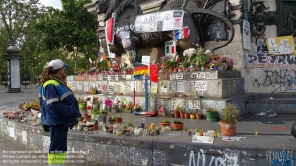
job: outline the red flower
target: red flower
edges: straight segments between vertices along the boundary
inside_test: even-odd
[[[87,109],[91,109],[91,106],[89,105],[88,104]]]

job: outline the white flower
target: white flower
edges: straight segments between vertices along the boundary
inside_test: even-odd
[[[184,50],[183,55],[183,56],[187,56],[188,55],[189,56],[194,53],[196,53],[196,52],[195,48],[191,48]]]
[[[213,55],[213,54],[210,50],[206,50],[205,54],[209,56]]]

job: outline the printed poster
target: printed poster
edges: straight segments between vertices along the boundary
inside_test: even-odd
[[[90,81],[90,85],[89,83],[90,89],[96,89],[96,83],[94,81]]]
[[[183,79],[183,73],[176,73],[176,79],[178,80]]]
[[[198,72],[196,78],[200,79],[205,78],[206,78],[206,72]]]
[[[90,90],[89,86],[89,82],[87,81],[83,81],[83,88],[84,92],[88,92]]]
[[[107,83],[107,82],[103,81],[105,82],[102,82],[101,87],[102,85],[102,89],[103,91],[107,91],[108,88]]]
[[[251,50],[251,36],[250,27],[250,23],[246,20],[244,20],[243,23],[243,45],[244,49]]]
[[[185,92],[185,81],[183,80],[177,80],[177,92]]]
[[[109,86],[108,90],[109,88],[109,93],[111,94],[115,94],[114,93],[115,86],[113,85],[109,85]]]
[[[73,81],[72,83],[71,81],[71,89],[74,91],[78,90],[77,89],[77,81]]]
[[[125,93],[125,89],[126,89],[124,84],[120,84],[120,91],[121,93]]]
[[[188,86],[194,86],[195,85],[194,82],[196,81],[191,81],[193,80],[189,81],[188,82]]]
[[[96,82],[97,91],[98,89],[99,91],[102,90],[101,82]]]
[[[169,82],[167,81],[161,81],[160,86],[160,91],[164,93],[167,93],[169,88]]]
[[[176,42],[173,40],[169,40],[171,41],[166,41],[165,44],[165,55],[173,57],[176,56]]]
[[[157,89],[159,89],[157,87],[158,83],[152,82],[151,83],[151,93],[157,93]]]
[[[160,12],[150,13],[138,16],[136,16],[135,25],[135,32],[137,33],[150,32],[154,32],[171,31],[175,29],[181,29],[183,25],[184,10],[170,10],[168,11],[164,11]]]
[[[174,74],[170,74],[170,80],[175,80],[176,79],[176,75]]]
[[[283,37],[268,38],[267,37],[266,42],[268,49],[269,54],[279,55],[292,54],[296,54],[295,49],[294,41],[293,36],[281,36]]]

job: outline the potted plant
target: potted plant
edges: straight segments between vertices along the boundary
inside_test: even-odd
[[[217,121],[218,113],[216,109],[217,108],[212,107],[208,107],[206,111],[207,122],[208,121]]]
[[[176,118],[180,117],[180,113],[179,106],[176,106],[175,110],[173,110],[173,114],[175,118]]]
[[[165,69],[169,69],[169,72],[173,72],[174,68],[175,68],[177,63],[176,62],[169,59],[168,59],[164,61],[164,67]]]
[[[184,123],[179,120],[175,120],[172,124],[174,130],[182,130],[184,126]]]
[[[191,62],[184,61],[182,64],[182,65],[184,69],[182,70],[187,72],[188,70],[188,68],[191,64]]]
[[[117,109],[119,113],[119,117],[114,116],[114,119],[116,123],[122,123],[123,118],[121,116],[121,109],[119,109],[119,102],[121,101],[117,102],[118,103],[114,104],[114,108],[116,111]]]
[[[198,49],[194,52],[195,51],[190,51],[190,56],[188,57],[188,61],[192,62],[193,63],[201,69],[199,70],[204,70],[203,68],[206,63],[210,60],[210,56],[205,53],[204,48],[200,48]]]
[[[101,110],[99,110],[99,113],[97,119],[99,122],[103,122],[106,123],[107,121],[107,115],[108,111],[105,109]]]
[[[219,116],[220,116],[220,122],[219,120],[220,126],[220,127],[222,135],[228,136],[232,136],[236,135],[236,128],[237,120],[240,115],[240,113],[239,111],[233,104],[227,103],[225,107],[221,109],[223,110],[222,111]]]
[[[186,111],[186,110],[183,106],[181,109],[183,113],[183,118],[188,119],[190,118],[190,113]]]
[[[196,119],[202,119],[202,114],[200,109],[196,109],[195,114],[196,112],[195,116],[196,114]]]
[[[84,68],[82,68],[78,71],[80,71],[80,75],[84,75],[86,71]]]
[[[170,126],[171,122],[166,118],[164,119],[163,119],[159,122],[161,127],[163,127]]]
[[[101,60],[103,61],[98,62],[98,66],[100,71],[103,72],[103,71],[107,71],[107,61],[105,60]]]
[[[74,68],[73,70],[75,75],[79,75],[80,71],[80,69],[78,68]]]

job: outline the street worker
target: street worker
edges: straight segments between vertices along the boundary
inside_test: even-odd
[[[48,162],[49,166],[63,166],[65,162],[66,157],[67,145],[67,136],[69,128],[71,128],[77,123],[77,119],[81,117],[80,110],[79,112],[78,102],[71,89],[65,84],[66,78],[65,69],[68,65],[60,60],[56,59],[51,61],[44,67],[43,71],[40,76],[39,86],[39,97],[41,109],[41,123],[43,127],[44,131],[50,132],[50,142],[48,156]]]

